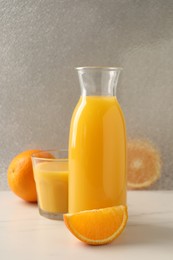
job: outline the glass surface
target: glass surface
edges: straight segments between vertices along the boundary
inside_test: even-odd
[[[42,216],[52,219],[63,220],[63,214],[68,212],[68,159],[68,154],[67,150],[61,150],[57,151],[53,150],[43,151],[32,155],[32,161],[33,165],[34,177],[36,185],[39,211]]]

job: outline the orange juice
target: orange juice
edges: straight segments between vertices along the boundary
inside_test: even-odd
[[[75,109],[72,117],[70,130],[69,149],[69,213],[98,208],[110,207],[117,205],[126,204],[126,142],[125,125],[122,112],[117,100],[115,96],[81,96],[81,97]]]
[[[50,162],[43,162],[39,163],[34,166],[34,176],[36,184],[39,206],[43,211],[48,212],[57,213],[55,212],[64,213],[68,211],[68,179],[67,162],[60,162],[52,161]]]

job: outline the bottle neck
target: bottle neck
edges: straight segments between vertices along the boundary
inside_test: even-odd
[[[116,90],[119,76],[121,69],[121,68],[100,67],[84,67],[80,68],[77,68],[78,72],[79,79],[81,91],[81,95],[84,96],[115,96],[116,94]]]

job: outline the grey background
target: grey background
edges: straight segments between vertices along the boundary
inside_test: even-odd
[[[80,94],[78,79],[74,67],[90,65],[115,66],[122,66],[124,70],[120,78],[117,95],[126,118],[128,137],[149,138],[160,151],[163,163],[161,179],[150,189],[173,189],[173,183],[173,92],[173,0],[152,0],[148,1],[122,0],[38,0],[12,0],[0,0],[0,137],[0,190],[8,189],[6,178],[7,167],[12,158],[21,151],[32,148],[62,148],[67,147],[70,120],[72,112]]]

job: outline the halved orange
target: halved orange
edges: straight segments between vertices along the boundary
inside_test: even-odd
[[[154,182],[160,178],[161,161],[159,152],[149,141],[136,139],[132,139],[127,142],[127,182],[128,188],[133,189],[139,189],[147,187],[154,183]]]
[[[122,205],[120,206],[116,206],[107,208],[90,210],[83,211],[76,213],[72,214],[68,213],[69,214],[64,214],[64,220],[67,227],[75,237],[84,242],[88,244],[95,245],[99,245],[106,244],[112,242],[115,238],[119,236],[125,228],[128,217],[127,207]]]

